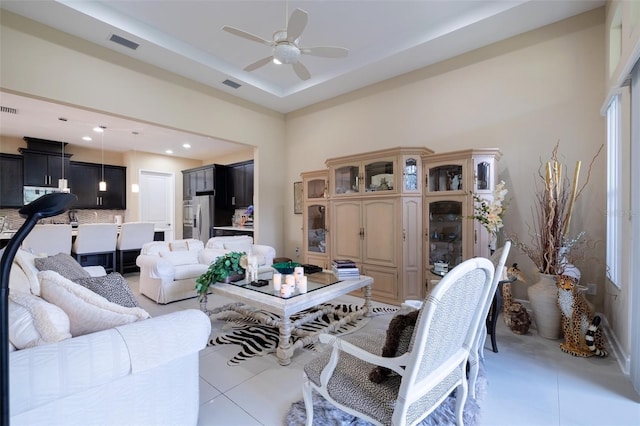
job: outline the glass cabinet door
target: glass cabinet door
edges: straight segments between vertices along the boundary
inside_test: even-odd
[[[428,169],[428,186],[427,190],[430,192],[457,191],[465,191],[464,185],[463,174],[464,169],[462,164],[444,164],[446,165],[435,166]]]
[[[311,199],[326,198],[326,183],[325,179],[311,179],[307,181],[306,195],[307,199]]]
[[[359,192],[359,167],[356,165],[346,165],[335,169],[334,175],[335,189],[334,187],[335,194],[343,194]]]
[[[450,269],[462,262],[463,250],[463,225],[462,221],[463,217],[463,203],[460,201],[435,201],[429,203],[429,225],[428,229],[429,235],[429,264],[432,265],[436,262],[443,262],[448,264]]]
[[[418,186],[419,181],[418,176],[419,169],[418,168],[418,159],[410,157],[404,159],[403,168],[403,192],[419,192],[420,188]]]
[[[396,182],[394,182],[394,162],[394,159],[384,160],[364,164],[364,189],[366,192],[387,191],[392,191]]]
[[[307,206],[307,221],[306,225],[307,235],[306,237],[307,241],[307,252],[326,253],[326,206],[322,204],[312,204]]]

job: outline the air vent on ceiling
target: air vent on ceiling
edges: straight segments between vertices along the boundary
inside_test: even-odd
[[[228,79],[222,82],[222,83],[234,89],[241,87],[241,84],[235,82]]]
[[[115,34],[112,34],[109,40],[113,42],[121,45],[130,49],[135,50],[139,47],[139,44]]]
[[[0,107],[0,112],[12,114],[17,114],[17,109],[9,107],[1,106]]]

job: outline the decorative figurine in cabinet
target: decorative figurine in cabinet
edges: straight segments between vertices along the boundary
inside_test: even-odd
[[[476,256],[489,257],[489,236],[485,228],[471,218],[474,207],[473,193],[490,201],[497,181],[497,163],[501,156],[500,149],[491,148],[485,149],[474,149],[428,155],[422,157],[425,174],[425,199],[424,234],[425,238],[424,251],[427,268],[431,269],[435,263],[447,263],[450,269],[468,258]]]

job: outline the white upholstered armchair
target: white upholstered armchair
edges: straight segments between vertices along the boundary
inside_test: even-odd
[[[316,390],[328,401],[349,413],[379,425],[412,425],[421,421],[443,402],[454,389],[456,390],[456,416],[458,424],[463,424],[463,410],[468,392],[466,373],[466,364],[477,335],[484,306],[492,296],[491,283],[494,273],[494,266],[489,260],[482,258],[473,258],[462,263],[449,272],[425,299],[418,317],[406,352],[393,357],[380,357],[385,341],[385,333],[369,334],[360,333],[340,338],[328,335],[321,335],[320,340],[333,346],[305,366],[304,398],[307,414],[307,426],[313,422],[312,390]],[[368,378],[373,365],[384,366],[397,374],[388,377],[384,383],[375,383]]]

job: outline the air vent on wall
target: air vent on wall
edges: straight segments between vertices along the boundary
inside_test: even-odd
[[[1,106],[0,107],[0,112],[12,114],[17,114],[17,109],[9,107]]]
[[[121,45],[130,49],[135,50],[139,47],[139,44],[120,36],[116,35],[117,34],[112,34],[109,40],[113,42]]]
[[[235,82],[228,79],[224,81],[223,80],[223,85],[224,84],[234,89],[241,87],[241,84]]]

